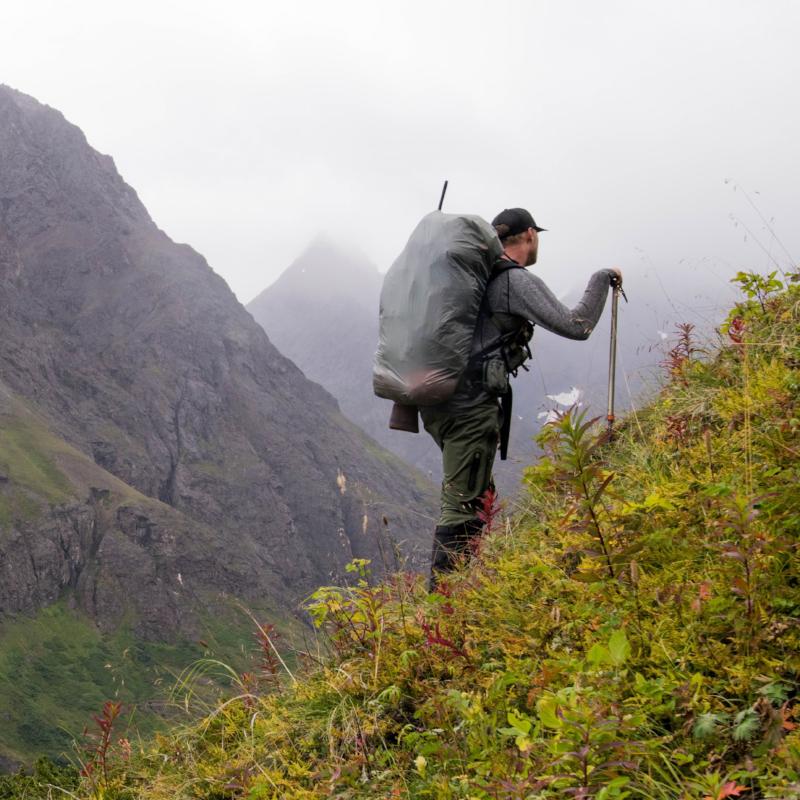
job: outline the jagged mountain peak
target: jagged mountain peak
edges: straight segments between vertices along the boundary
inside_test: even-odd
[[[15,216],[8,227],[22,228],[23,238],[41,233],[41,228],[54,229],[60,224],[78,225],[85,231],[90,228],[108,233],[109,227],[122,228],[132,224],[156,229],[153,222],[134,190],[124,182],[110,156],[102,154],[90,147],[83,132],[60,112],[11,87],[0,85],[0,198],[3,215],[13,211]]]
[[[367,299],[371,304],[380,288],[381,276],[375,265],[357,246],[343,241],[328,233],[321,233],[316,235],[299,255],[271,286],[272,294],[287,292],[303,291],[315,296],[339,296],[344,295]],[[267,289],[252,301],[252,305],[258,306]]]

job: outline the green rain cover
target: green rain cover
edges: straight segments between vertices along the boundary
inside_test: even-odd
[[[502,246],[492,226],[478,216],[445,214],[435,210],[423,218],[412,233],[404,249],[386,273],[381,291],[379,342],[373,370],[373,386],[375,394],[401,404],[423,406],[442,403],[452,395],[467,365],[481,302],[494,264],[502,253]]]

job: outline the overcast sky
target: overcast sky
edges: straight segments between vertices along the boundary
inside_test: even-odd
[[[278,276],[316,233],[326,231],[355,242],[385,270],[420,216],[436,205],[443,178],[451,180],[445,210],[493,215],[504,206],[525,205],[549,232],[541,236],[541,274],[560,291],[579,285],[595,267],[619,265],[633,286],[638,279],[682,300],[694,284],[726,298],[732,271],[800,259],[800,181],[797,43],[800,38],[800,3],[795,0],[582,0],[466,2],[245,2],[1,0],[0,80],[62,111],[102,153],[109,153],[165,232],[201,251],[245,303]]]

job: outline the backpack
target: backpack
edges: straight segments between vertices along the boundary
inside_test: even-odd
[[[375,394],[403,405],[416,406],[435,405],[449,400],[468,364],[472,340],[482,301],[495,264],[504,251],[494,229],[482,218],[472,215],[455,215],[434,211],[424,217],[412,233],[405,247],[385,275],[380,298],[379,342],[373,369],[373,386]]]

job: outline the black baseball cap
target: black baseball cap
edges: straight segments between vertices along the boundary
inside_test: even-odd
[[[498,235],[501,240],[521,233],[531,228],[539,232],[547,230],[537,226],[532,216],[527,210],[520,208],[514,208],[510,209],[505,209],[496,216],[492,222],[492,226],[497,230]]]

